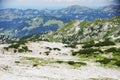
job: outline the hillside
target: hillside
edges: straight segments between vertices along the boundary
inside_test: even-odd
[[[59,42],[71,44],[86,42],[88,41],[88,42],[92,40],[96,41],[108,39],[115,41],[120,41],[120,16],[116,16],[118,17],[114,17],[110,19],[96,19],[92,21],[77,21],[77,20],[67,23],[63,26],[58,29],[58,30],[54,32],[50,32],[45,34],[39,35],[39,34],[26,37],[27,40],[34,41],[44,40],[46,41]]]

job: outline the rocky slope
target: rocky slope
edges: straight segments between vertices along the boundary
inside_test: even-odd
[[[15,53],[11,50],[12,51],[4,51],[4,49],[2,48],[9,46],[7,45],[0,45],[0,80],[39,80],[119,80],[120,78],[120,70],[115,67],[113,68],[99,66],[101,64],[94,62],[94,57],[89,56],[87,59],[84,59],[84,57],[81,57],[77,58],[76,56],[72,56],[71,53],[72,48],[68,48],[64,46],[66,45],[61,43],[43,42],[43,41],[41,42],[30,42],[26,43],[26,44],[31,51],[32,49],[32,52],[19,53]],[[61,50],[54,50],[54,48],[57,48]],[[49,55],[45,53],[49,51]]]
[[[55,42],[53,41],[59,42],[68,43],[72,44],[70,43],[78,43],[85,42],[93,40],[98,40],[96,41],[108,39],[115,41],[118,41],[119,43],[120,39],[120,16],[116,16],[118,17],[114,17],[110,19],[96,19],[92,21],[73,21],[64,25],[65,26],[60,27],[57,31],[53,32],[48,32],[50,33],[40,35],[38,34],[39,35],[34,35],[26,37],[27,40],[39,41],[40,40],[52,41]]]

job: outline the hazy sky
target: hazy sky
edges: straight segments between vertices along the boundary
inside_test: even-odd
[[[15,8],[26,9],[30,8],[35,9],[46,9],[44,8],[51,9],[57,9],[65,7],[72,5],[78,5],[85,6],[93,8],[96,8],[109,5],[113,4],[117,4],[118,3],[114,1],[120,1],[118,0],[0,0],[0,8]]]

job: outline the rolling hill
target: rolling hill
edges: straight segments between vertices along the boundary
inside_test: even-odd
[[[118,41],[119,43],[120,39],[120,16],[118,16],[108,19],[96,19],[92,21],[81,21],[75,20],[68,23],[67,23],[58,29],[57,31],[53,32],[49,32],[45,34],[39,34],[26,37],[22,38],[24,39],[32,41],[37,41],[41,40],[53,42],[59,42],[71,44],[80,43],[89,41],[94,40],[96,41],[110,39],[108,40]]]

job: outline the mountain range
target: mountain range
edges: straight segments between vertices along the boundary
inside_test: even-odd
[[[26,36],[34,34],[45,33],[51,31],[55,31],[68,22],[72,21],[73,20],[84,20],[89,21],[93,20],[97,18],[105,19],[106,18],[112,18],[112,17],[120,15],[120,6],[118,5],[113,5],[104,7],[97,9],[90,9],[90,8],[77,5],[73,5],[62,9],[56,10],[50,10],[46,9],[42,10],[30,9],[25,10],[17,9],[0,9],[0,33],[5,33],[3,34],[8,35],[12,37],[16,37],[20,38]]]

